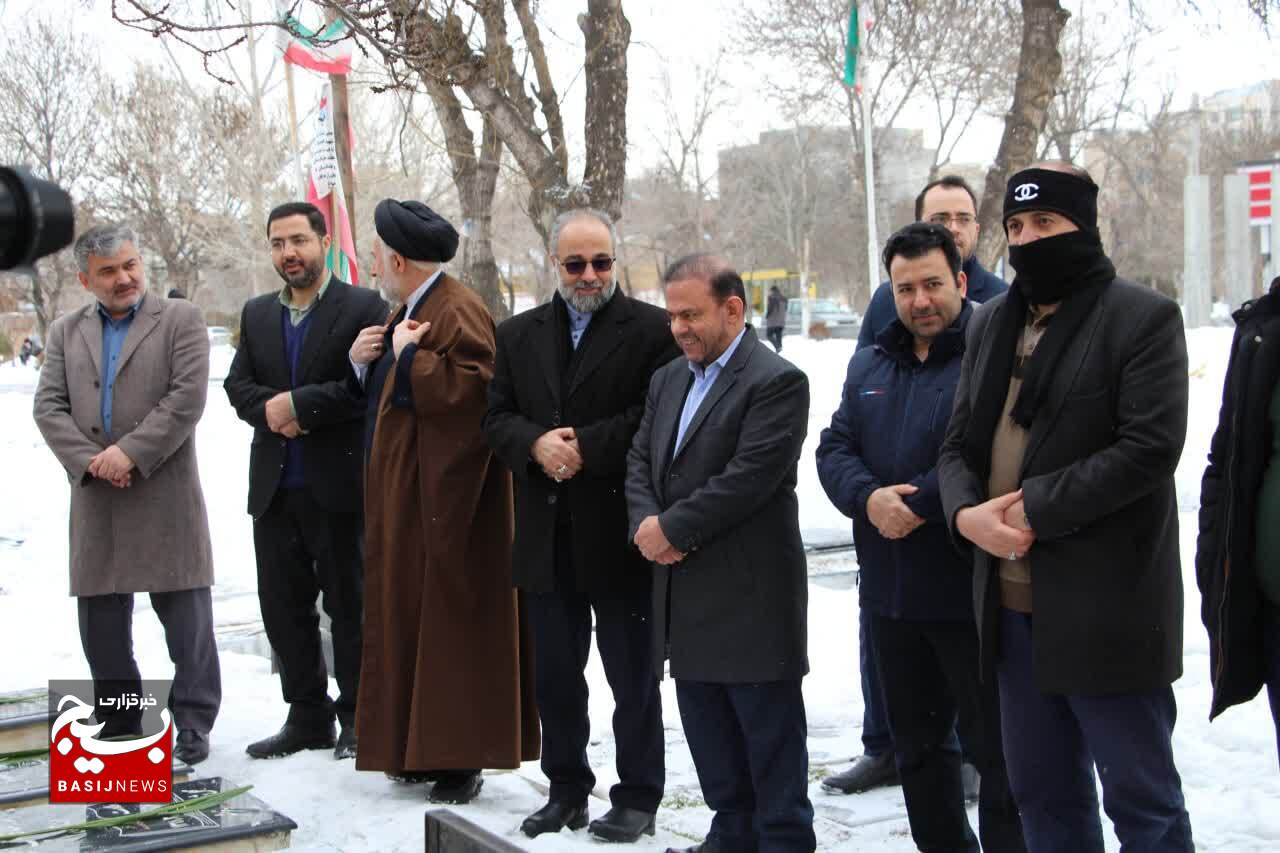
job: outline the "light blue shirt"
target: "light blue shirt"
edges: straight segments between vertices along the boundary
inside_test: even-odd
[[[591,320],[593,314],[589,312],[579,312],[566,299],[565,306],[568,312],[569,322],[569,330],[572,347],[576,350]]]
[[[412,292],[406,302],[407,309],[404,318],[411,318],[418,305],[445,270],[441,267]],[[349,357],[349,361],[361,387],[365,385],[367,374],[371,364],[359,364]]]
[[[113,391],[119,359],[126,338],[141,301],[140,299],[122,319],[113,319],[99,302],[97,307],[102,323],[102,366],[100,411],[104,432],[108,438],[112,437],[112,421]]]
[[[720,374],[729,361],[739,345],[746,331],[745,326],[721,355],[711,364],[704,366],[688,361],[688,366],[694,376],[694,381],[686,397],[680,417],[674,451],[678,451],[682,444],[687,429],[702,402]]]

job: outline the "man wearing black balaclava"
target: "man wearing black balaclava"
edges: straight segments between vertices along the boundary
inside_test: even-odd
[[[1102,853],[1104,846],[1094,778],[1095,765],[1116,834],[1125,850],[1192,851],[1194,843],[1170,744],[1176,713],[1171,683],[1181,675],[1183,603],[1174,474],[1185,438],[1188,398],[1187,353],[1179,307],[1157,292],[1118,277],[1104,251],[1097,226],[1097,186],[1084,169],[1052,161],[1016,173],[1007,182],[1004,222],[1016,277],[1008,293],[980,307],[971,320],[954,410],[937,469],[944,510],[954,540],[973,554],[975,610],[982,649],[983,677],[998,679],[1006,760],[1029,851]]]

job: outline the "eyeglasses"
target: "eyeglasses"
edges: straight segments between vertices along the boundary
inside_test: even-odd
[[[940,225],[945,227],[948,226],[953,222],[958,226],[965,227],[973,224],[977,220],[974,216],[966,213],[954,214],[939,213],[929,217],[928,222],[932,224]]]
[[[589,262],[595,273],[603,273],[611,270],[615,260],[613,257],[596,257],[589,261],[581,259],[572,259],[558,262],[568,274],[576,276],[584,273]]]

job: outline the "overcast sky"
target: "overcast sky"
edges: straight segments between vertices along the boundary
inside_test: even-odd
[[[734,45],[735,12],[745,0],[627,0],[625,7],[633,29],[630,62],[629,138],[632,146],[630,170],[633,175],[655,162],[663,126],[660,74],[665,65],[679,93],[690,98],[694,69],[724,43],[731,56],[725,68],[727,105],[710,126],[704,159],[713,168],[717,148],[753,141],[760,131],[783,125],[779,111],[760,95],[760,82],[770,71]],[[1245,0],[1199,1],[1200,13],[1189,11],[1189,0],[1142,0],[1160,34],[1144,40],[1139,49],[1143,59],[1140,93],[1153,103],[1163,89],[1176,91],[1176,106],[1188,105],[1193,94],[1207,96],[1214,92],[1280,76],[1280,53],[1245,10]],[[0,21],[6,28],[22,16],[39,13],[74,22],[74,26],[103,45],[103,56],[113,73],[124,76],[136,58],[169,62],[155,40],[112,21],[109,0],[0,0]],[[582,119],[581,35],[573,19],[586,0],[543,0],[544,38],[558,79],[572,148],[581,151]],[[999,121],[991,118],[974,126],[959,146],[957,161],[987,163],[994,154],[1001,129]],[[1070,0],[1065,5],[1077,16],[1117,18],[1125,13],[1131,0]],[[898,125],[925,129],[927,143],[936,139],[924,109],[904,113]],[[303,71],[299,76],[299,105],[314,104],[318,76]],[[192,55],[175,46],[194,80],[203,75]],[[261,15],[269,8],[264,0],[258,0]]]

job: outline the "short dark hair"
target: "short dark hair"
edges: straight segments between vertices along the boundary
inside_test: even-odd
[[[696,279],[706,281],[710,286],[714,297],[718,303],[722,303],[732,296],[738,296],[745,304],[746,300],[745,284],[739,274],[720,256],[709,253],[694,253],[680,258],[671,264],[663,275],[663,287],[677,280]]]
[[[917,196],[915,202],[915,220],[921,220],[926,194],[932,189],[939,186],[964,189],[973,202],[975,213],[977,212],[978,204],[975,192],[964,178],[950,173],[928,183]]]
[[[1038,168],[1062,172],[1080,178],[1096,185],[1096,181],[1092,177],[1088,170],[1068,160],[1058,159],[1045,159],[1033,163],[1029,168]]]
[[[316,206],[308,202],[289,202],[273,208],[268,216],[266,225],[269,236],[271,224],[276,220],[297,215],[301,215],[306,217],[313,231],[321,238],[327,236],[327,227],[323,214]]]
[[[898,256],[910,259],[918,258],[935,249],[939,249],[943,252],[954,279],[958,277],[962,264],[959,251],[949,230],[942,226],[929,223],[918,222],[907,225],[893,234],[886,243],[882,255],[883,264],[888,272],[892,260]]]

